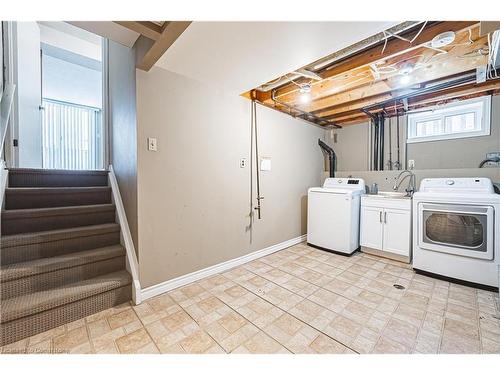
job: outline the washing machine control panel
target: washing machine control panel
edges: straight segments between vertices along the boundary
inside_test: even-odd
[[[341,188],[357,190],[364,190],[365,184],[363,179],[353,178],[327,178],[324,183],[323,188]]]

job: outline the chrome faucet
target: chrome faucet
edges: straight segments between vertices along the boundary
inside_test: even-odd
[[[405,190],[407,194],[406,195],[406,196],[411,197],[415,191],[416,189],[415,174],[412,172],[408,170],[403,170],[398,176],[396,179],[396,182],[394,186],[393,185],[393,190],[398,190],[400,186],[405,179],[409,177],[408,185],[406,189]],[[405,174],[404,178],[402,175]]]

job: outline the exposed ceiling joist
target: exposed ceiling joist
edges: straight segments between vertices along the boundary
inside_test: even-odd
[[[435,36],[443,32],[448,31],[460,32],[479,24],[477,21],[458,21],[454,22],[442,22],[426,27],[411,44],[398,38],[388,40],[383,53],[381,53],[382,47],[379,45],[372,47],[365,51],[342,60],[337,64],[332,65],[318,74],[324,79],[331,78],[345,73],[356,68],[367,66],[383,59],[387,59],[410,51],[420,47],[424,44],[429,42]],[[283,100],[287,100],[283,96],[298,92],[299,88],[296,84],[290,83],[276,90],[275,96]],[[265,102],[271,100],[271,93],[267,92],[258,93],[258,99]],[[409,40],[416,36],[417,31],[413,30],[401,35]]]
[[[476,73],[488,69],[489,44],[486,36],[480,35],[480,25],[478,21],[423,22],[419,26],[395,36],[386,31],[387,39],[378,44],[339,60],[331,59],[331,64],[313,72],[322,78],[316,81],[310,77],[298,76],[276,88],[267,90],[267,86],[280,81],[275,80],[250,91],[250,97],[267,106],[292,115],[300,113],[302,117],[319,125],[330,124],[344,125],[366,120],[367,116],[362,110],[366,108],[372,108],[374,112],[383,110],[385,106],[402,106],[401,98],[407,98],[413,109],[418,106],[433,105],[437,100],[446,101],[494,92],[500,89],[500,80],[493,81],[493,75],[487,76],[484,83],[476,78]],[[303,68],[310,69],[311,63]]]

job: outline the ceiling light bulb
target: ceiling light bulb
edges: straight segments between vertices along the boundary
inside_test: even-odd
[[[410,75],[402,75],[400,79],[400,83],[404,85],[405,85],[411,82],[411,78]]]
[[[308,92],[304,93],[301,93],[300,98],[300,102],[304,104],[307,103],[309,103],[311,99],[311,97],[310,93],[306,93]]]

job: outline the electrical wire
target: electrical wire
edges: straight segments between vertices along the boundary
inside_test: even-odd
[[[425,27],[428,22],[429,21],[425,21],[421,28],[417,33],[410,41],[409,43],[412,44],[418,37],[422,32],[423,31]]]

